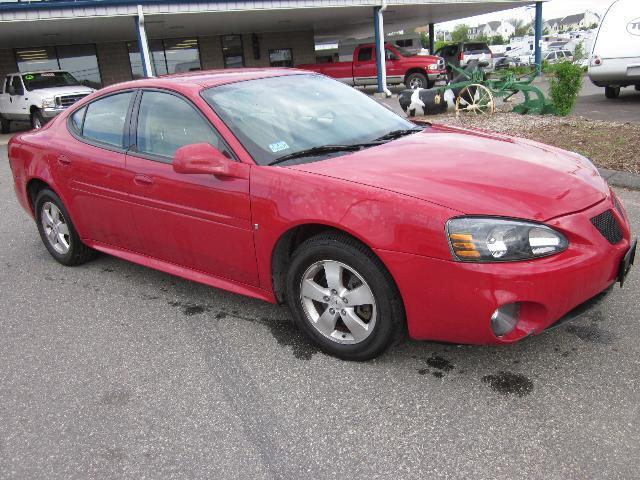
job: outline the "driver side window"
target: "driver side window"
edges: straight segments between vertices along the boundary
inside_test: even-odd
[[[136,140],[136,148],[138,152],[152,156],[158,160],[167,163],[171,163],[176,150],[182,146],[199,143],[208,143],[215,147],[228,157],[233,158],[220,136],[195,108],[181,98],[173,94],[154,91],[144,91],[141,101],[138,116]]]
[[[14,76],[12,81],[12,85],[14,90],[12,95],[16,95],[20,96],[24,94],[24,90],[22,82],[20,77],[18,76]]]

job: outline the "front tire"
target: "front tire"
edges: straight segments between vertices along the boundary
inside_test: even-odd
[[[41,111],[36,109],[31,113],[30,118],[32,129],[37,130],[41,129],[44,125],[44,118],[41,112]]]
[[[56,193],[48,189],[44,189],[38,193],[35,203],[36,220],[39,233],[45,246],[54,259],[66,266],[73,266],[82,264],[94,257],[95,252],[81,242],[79,236],[63,203]]]
[[[424,89],[430,88],[427,76],[425,74],[418,72],[414,72],[407,76],[405,83],[406,87],[413,90],[419,88],[426,88]]]
[[[619,97],[621,91],[620,87],[614,87],[609,86],[605,87],[605,94],[606,98],[610,99],[614,99]]]
[[[337,233],[323,233],[306,240],[295,250],[287,275],[287,301],[295,322],[305,335],[327,353],[346,360],[365,361],[380,355],[396,339],[403,333],[405,322],[403,304],[393,279],[379,259],[365,246],[350,237]]]

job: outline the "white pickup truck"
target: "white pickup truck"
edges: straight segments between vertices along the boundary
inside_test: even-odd
[[[29,121],[33,129],[40,129],[46,121],[52,118],[82,98],[92,93],[94,89],[81,85],[69,72],[56,70],[57,71],[43,71],[8,74],[0,86],[0,120],[2,133],[9,133],[11,121]]]

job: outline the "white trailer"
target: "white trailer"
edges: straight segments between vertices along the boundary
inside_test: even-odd
[[[621,87],[635,86],[636,90],[640,90],[640,2],[636,0],[617,0],[612,3],[601,22],[591,54],[588,76],[595,85],[605,88],[605,94],[607,98],[615,98],[619,96]]]

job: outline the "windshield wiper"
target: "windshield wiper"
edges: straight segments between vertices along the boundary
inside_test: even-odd
[[[374,140],[373,142],[371,142],[347,145],[349,144],[341,145],[330,145],[318,146],[307,149],[279,157],[267,164],[269,167],[292,159],[300,158],[328,153],[346,151],[357,151],[363,148],[379,145],[382,143]]]
[[[388,133],[374,140],[374,141],[378,141],[393,140],[401,137],[422,131],[423,129],[419,127],[415,128],[395,130]]]

